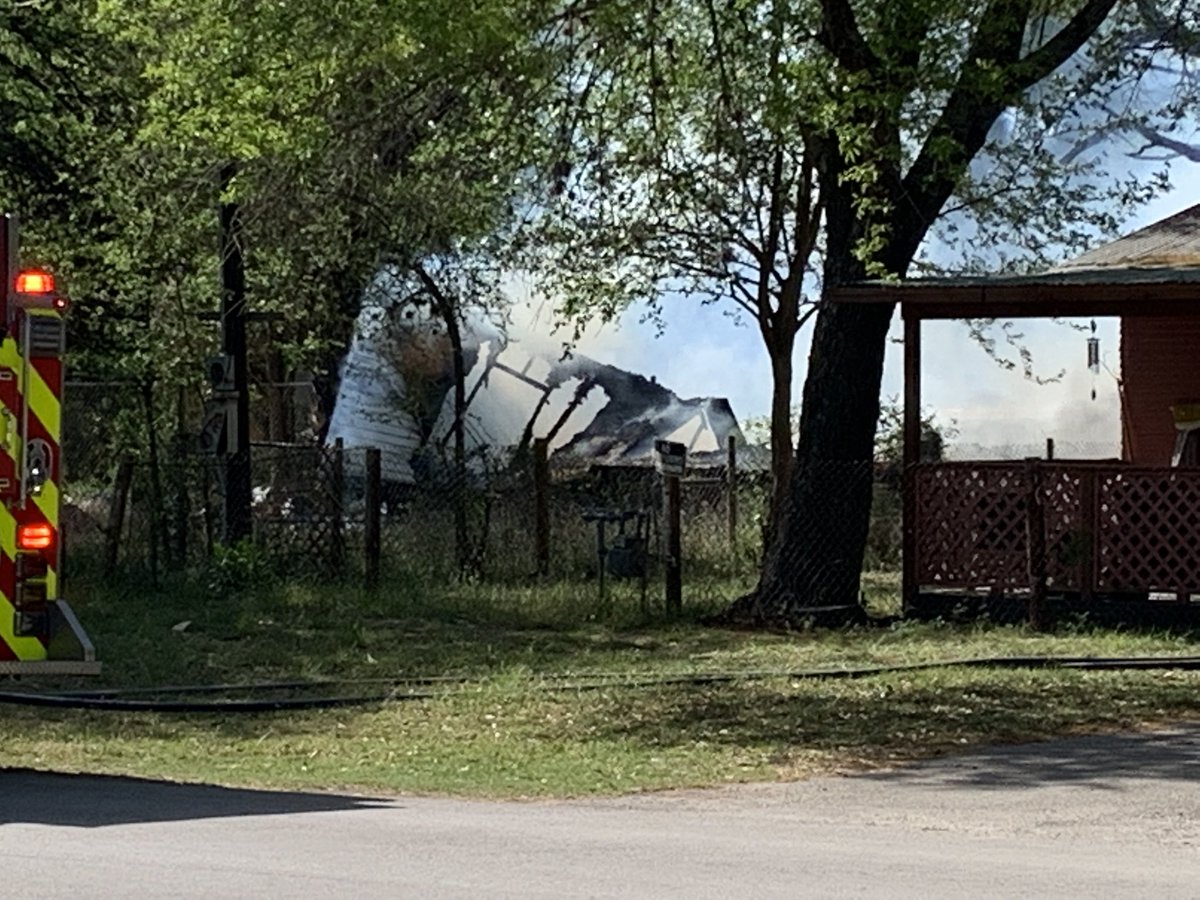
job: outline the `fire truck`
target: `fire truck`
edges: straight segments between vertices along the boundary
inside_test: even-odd
[[[51,272],[20,265],[18,217],[8,213],[0,218],[0,267],[4,288],[0,296],[0,553],[0,675],[43,674],[94,674],[100,670],[92,644],[60,590],[62,551],[61,516],[61,438],[66,296],[58,292]]]

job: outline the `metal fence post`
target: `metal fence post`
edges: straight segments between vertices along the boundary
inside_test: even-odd
[[[381,550],[381,452],[379,448],[368,448],[365,452],[365,474],[364,497],[365,508],[364,531],[364,574],[366,586],[373,588],[378,585],[380,572]]]
[[[330,479],[328,493],[331,535],[329,550],[329,559],[330,575],[335,576],[342,570],[345,557],[344,522],[344,440],[338,437],[330,455]]]
[[[682,610],[681,521],[681,501],[680,478],[674,475],[664,475],[665,512],[665,609],[670,618],[679,615]]]

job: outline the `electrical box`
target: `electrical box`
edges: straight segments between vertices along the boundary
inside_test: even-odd
[[[208,379],[214,396],[219,397],[229,396],[236,393],[233,356],[229,354],[223,354],[208,358],[206,366]]]

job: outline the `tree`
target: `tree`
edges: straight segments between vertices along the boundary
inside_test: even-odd
[[[734,318],[748,317],[760,334],[771,364],[772,394],[769,428],[774,489],[771,509],[781,509],[793,456],[790,416],[796,335],[814,312],[814,260],[824,208],[806,122],[793,115],[808,89],[794,71],[807,24],[791,3],[730,4],[707,0],[602,3],[582,8],[568,48],[574,65],[563,96],[556,194],[542,223],[543,280],[553,294],[566,298],[562,311],[568,318],[612,317],[632,304],[643,304],[656,316],[667,293],[726,305]]]
[[[482,452],[468,452],[469,402],[466,379],[479,345],[474,341],[480,320],[487,321],[490,334],[501,335],[507,319],[508,301],[503,289],[503,252],[487,250],[488,241],[470,254],[465,250],[413,261],[407,268],[392,265],[375,286],[377,312],[370,337],[403,380],[403,395],[393,397],[393,405],[411,415],[424,440],[421,468],[425,476],[439,479],[454,515],[456,562],[460,577],[478,577],[482,572],[489,534],[491,503],[490,492],[474,490],[477,472],[469,464],[490,462]],[[444,432],[437,427],[444,421],[446,394],[450,397],[449,422]],[[481,508],[472,528],[471,510]],[[498,234],[491,239],[506,243]]]
[[[1124,118],[1144,100],[1135,97],[1173,25],[1146,29],[1144,12],[1113,0],[753,0],[747,2],[610,0],[579,15],[581,64],[568,92],[566,134],[595,134],[593,141],[568,141],[559,168],[566,208],[583,224],[566,236],[572,249],[594,241],[586,261],[612,273],[625,299],[685,288],[727,298],[754,299],[737,285],[767,287],[779,312],[782,284],[798,281],[815,262],[821,291],[791,478],[757,590],[731,609],[733,619],[776,624],[807,618],[806,608],[855,606],[871,495],[871,450],[876,428],[885,342],[893,310],[883,306],[836,306],[824,300],[836,286],[870,277],[896,278],[937,261],[920,256],[928,235],[948,211],[964,212],[970,220],[942,219],[942,238],[959,244],[961,269],[1043,263],[1115,229],[1128,210],[1165,184],[1162,173],[1143,181],[1114,179],[1106,172],[1102,147],[1071,154],[1072,146],[1112,124],[1118,98]],[[815,225],[782,270],[767,252],[779,208]],[[606,314],[618,308],[584,278],[582,307]],[[1154,5],[1172,23],[1188,9],[1181,0],[1163,0]],[[1164,118],[1176,121],[1185,104],[1178,97]],[[778,435],[786,434],[786,405],[778,406]],[[798,203],[771,188],[783,185],[806,200]]]
[[[77,302],[70,322],[73,372],[137,384],[146,409],[129,413],[122,443],[154,447],[160,433],[186,432],[198,409],[204,358],[215,349],[217,329],[200,317],[214,313],[220,297],[218,204],[238,204],[249,293],[254,310],[274,314],[271,367],[316,371],[327,415],[363,290],[380,267],[460,254],[464,243],[482,244],[520,214],[527,183],[545,168],[537,164],[536,93],[552,70],[555,4],[537,0],[485,0],[466,9],[450,1],[258,4],[232,0],[106,0],[75,9],[47,0],[13,6],[5,21],[11,38],[0,52],[0,87],[16,112],[0,129],[7,166],[0,162],[0,190],[32,209],[30,234],[64,275]],[[54,227],[46,227],[45,209],[55,213]]]
[[[988,153],[1024,174],[1012,180],[1013,194],[1029,188],[1040,203],[1076,205],[1079,198],[1054,192],[1052,159],[1019,146],[1015,154],[988,140],[998,119],[1011,110],[1028,120],[1069,116],[1072,87],[1104,93],[1145,59],[1127,61],[1118,71],[1077,73],[1063,68],[1094,36],[1121,38],[1131,25],[1127,17],[1112,15],[1116,0],[1086,0],[1043,7],[1031,2],[937,3],[903,0],[870,8],[844,0],[821,0],[819,41],[828,54],[832,85],[846,92],[835,125],[817,134],[819,181],[826,205],[825,290],[872,275],[898,278],[907,272],[936,218],[954,195],[978,195],[981,181],[971,164]],[[870,506],[871,476],[860,462],[869,459],[879,413],[879,390],[886,337],[893,310],[888,306],[824,305],[818,316],[803,399],[796,468],[785,523],[769,547],[757,591],[733,605],[731,617],[753,622],[784,623],[802,618],[806,606],[855,606]]]
[[[903,408],[899,403],[894,397],[882,402],[874,447],[874,463],[887,471],[885,477],[893,481],[899,481],[903,464]],[[920,421],[921,444],[918,458],[923,462],[937,462],[943,459],[948,441],[958,432],[953,423],[948,425],[938,422],[933,413],[922,410]]]
[[[197,336],[196,313],[215,308],[216,204],[235,201],[240,209],[249,295],[256,310],[275,315],[274,333],[292,365],[318,373],[326,415],[336,393],[338,365],[346,350],[364,289],[383,266],[410,267],[423,258],[459,252],[456,242],[483,241],[520,213],[527,185],[537,172],[536,96],[553,56],[552,17],[544,0],[488,0],[465,9],[447,0],[379,4],[370,2],[261,4],[207,0],[110,1],[98,7],[97,20],[137,60],[136,77],[145,87],[129,146],[105,159],[110,198],[122,225],[91,275],[128,271],[122,305],[128,308],[135,293],[145,298],[157,333],[177,322],[179,335]],[[199,371],[197,349],[158,339],[167,365]],[[164,303],[163,284],[176,284],[178,297]],[[214,330],[198,340],[211,346]]]
[[[10,211],[19,209],[31,221],[52,217],[65,221],[72,205],[86,195],[95,182],[81,160],[80,145],[93,127],[113,127],[124,115],[119,88],[114,76],[118,57],[113,46],[67,3],[45,0],[37,3],[7,3],[0,12],[0,93],[6,113],[0,125],[0,192]]]

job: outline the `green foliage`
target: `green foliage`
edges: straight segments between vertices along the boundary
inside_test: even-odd
[[[564,108],[560,191],[553,213],[556,252],[550,277],[567,295],[567,314],[609,318],[634,301],[657,305],[670,293],[733,301],[758,320],[764,320],[763,291],[778,296],[791,276],[803,282],[824,244],[804,241],[807,215],[820,215],[832,190],[845,190],[853,217],[836,238],[869,275],[902,275],[938,213],[963,212],[938,233],[961,253],[954,268],[1043,263],[1115,229],[1131,209],[1165,187],[1163,170],[1137,182],[1106,178],[1110,154],[1094,139],[1143,130],[1152,122],[1167,130],[1184,115],[1197,84],[1187,72],[1178,73],[1170,105],[1137,92],[1156,61],[1163,65],[1163,31],[1184,41],[1191,15],[1178,0],[1164,0],[1105,14],[1108,4],[1076,0],[1045,8],[955,0],[816,4],[808,0],[756,0],[725,7],[688,0],[652,4],[616,3],[579,18],[572,78]],[[915,235],[896,232],[913,214],[897,206],[906,189],[918,204],[937,201]],[[1160,31],[1146,33],[1142,19],[1157,9]],[[897,265],[886,261],[901,246],[907,250]],[[577,262],[586,247],[588,267]]]
[[[874,454],[875,461],[892,466],[901,466],[903,455],[903,408],[895,396],[881,402]],[[923,461],[937,461],[942,459],[946,447],[957,433],[954,423],[945,424],[938,422],[934,412],[923,412],[921,420],[921,457]],[[766,417],[751,417],[740,425],[749,445],[765,446],[770,440],[770,420]],[[794,444],[798,433],[799,407],[792,407],[792,439]]]
[[[477,4],[459,31],[448,31],[441,4],[288,4],[227,9],[216,3],[157,4],[132,17],[146,29],[142,41],[165,30],[173,39],[155,41],[156,54],[144,71],[154,88],[140,140],[155,150],[181,151],[195,164],[184,176],[208,187],[201,196],[210,209],[219,191],[242,206],[249,251],[250,293],[256,308],[283,316],[283,335],[296,360],[325,362],[342,351],[361,291],[384,261],[418,259],[427,252],[451,249],[456,241],[490,234],[507,192],[511,163],[496,153],[496,168],[489,171],[480,139],[471,133],[485,115],[504,116],[509,87],[524,74],[511,68],[503,43],[514,35],[507,4]],[[227,162],[237,163],[237,176],[222,189],[216,171]]]
[[[271,313],[270,349],[283,352],[288,368],[335,374],[365,289],[383,265],[406,267],[428,260],[434,270],[455,267],[445,287],[472,291],[501,267],[541,170],[535,94],[554,72],[553,5],[536,0],[486,0],[467,9],[448,0],[265,4],[200,0],[103,0],[83,10],[47,1],[16,5],[7,22],[9,44],[0,44],[0,89],[22,104],[0,131],[31,147],[0,164],[0,194],[26,215],[28,253],[54,261],[76,303],[69,325],[73,374],[92,380],[152,382],[173,408],[180,388],[194,409],[200,390],[200,363],[216,346],[218,330],[197,317],[219,306],[217,203],[236,202],[240,207],[250,303],[256,312]],[[54,170],[57,205],[37,199],[46,192],[28,158]],[[266,342],[252,324],[253,367],[265,367]],[[173,420],[160,399],[151,417]],[[16,75],[5,81],[6,51]]]
[[[216,544],[204,568],[201,579],[208,591],[217,596],[238,596],[250,591],[262,589],[278,574],[274,561],[269,554],[250,540],[246,539],[232,545]]]
[[[904,423],[904,411],[897,398],[893,397],[881,403],[875,448],[875,461],[899,468],[903,461]],[[938,422],[934,413],[922,410],[920,426],[921,430],[921,443],[919,457],[922,462],[937,462],[943,460],[945,448],[958,432],[953,421],[948,424]]]
[[[561,85],[555,191],[540,222],[543,287],[563,300],[561,313],[579,329],[589,318],[608,320],[637,305],[658,325],[664,303],[723,302],[733,318],[748,317],[759,331],[773,363],[776,472],[786,464],[793,342],[822,286],[867,277],[898,278],[914,267],[927,272],[1041,265],[1116,229],[1133,208],[1166,187],[1164,171],[1120,182],[1107,176],[1111,155],[1085,141],[1161,117],[1179,119],[1183,106],[1166,113],[1135,91],[1154,52],[1127,9],[1107,16],[1109,3],[1084,0],[1043,5],[920,0],[815,3],[810,0],[752,0],[731,5],[678,0],[646,4],[626,0],[580,11],[568,41],[572,76]],[[918,253],[935,226],[944,251],[933,258]],[[1163,2],[1164,22],[1181,3]]]
[[[541,245],[539,276],[543,288],[562,300],[560,313],[579,328],[590,318],[609,320],[636,304],[656,323],[665,302],[723,303],[732,318],[753,321],[773,362],[774,410],[790,408],[791,358],[797,332],[813,311],[814,277],[823,202],[816,185],[816,148],[802,110],[812,108],[816,75],[805,49],[816,6],[810,2],[731,4],[670,0],[665,3],[614,2],[595,12],[581,13],[570,39],[571,76],[562,86],[556,190],[539,222]],[[786,468],[787,421],[774,422],[776,473]]]

